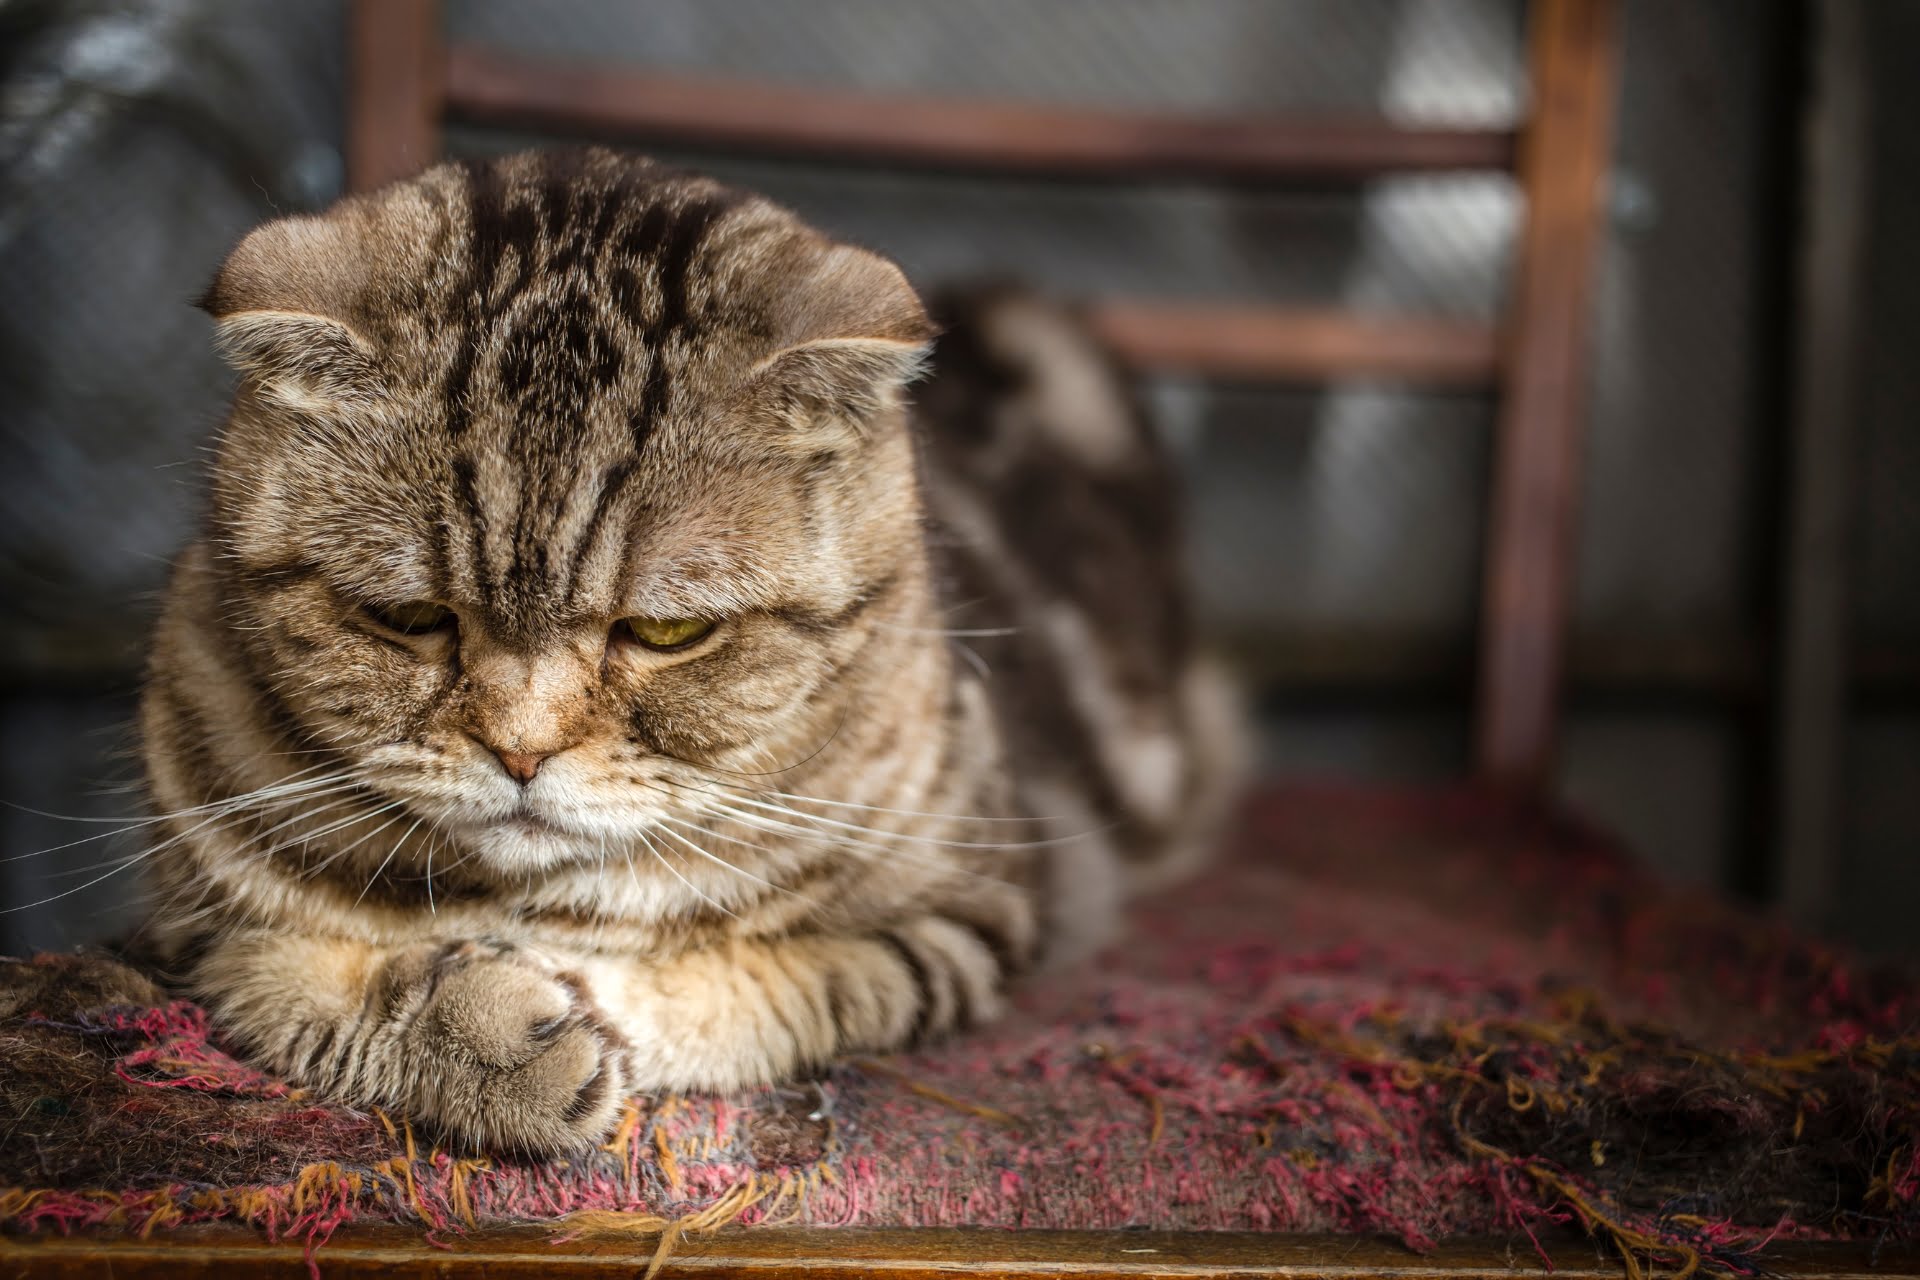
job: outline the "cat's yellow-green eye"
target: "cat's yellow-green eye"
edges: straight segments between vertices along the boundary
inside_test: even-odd
[[[715,625],[712,621],[692,618],[659,618],[634,617],[621,620],[616,626],[616,633],[647,648],[659,651],[677,650],[692,645],[710,633]]]
[[[437,631],[450,626],[455,622],[455,615],[450,609],[430,601],[408,601],[390,605],[367,605],[367,612],[378,622],[389,629],[403,634],[416,635]]]

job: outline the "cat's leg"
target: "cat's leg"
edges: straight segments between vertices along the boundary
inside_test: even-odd
[[[891,1052],[998,1015],[1006,982],[1031,964],[1038,945],[1034,917],[1023,899],[990,913],[928,913],[873,931],[738,939],[660,961],[598,956],[555,958],[531,948],[479,941],[383,948],[352,940],[241,934],[218,941],[194,968],[194,987],[254,1058],[293,1081],[350,1103],[393,1107],[476,1146],[542,1152],[579,1148],[609,1133],[629,1092],[644,1089],[723,1089],[778,1080],[815,1069],[848,1052]]]
[[[989,925],[944,914],[925,914],[884,929],[860,933],[803,933],[768,939],[741,939],[680,955],[664,963],[636,963],[601,957],[581,961],[578,972],[630,1046],[631,1083],[639,1089],[725,1089],[777,1080],[817,1069],[841,1054],[909,1049],[934,1036],[989,1020],[1001,1011],[1005,984],[1033,960],[1036,943],[1031,915],[1022,911]]]
[[[357,940],[239,934],[215,943],[194,967],[194,982],[221,1024],[245,1044],[251,1057],[295,1082],[349,1103],[389,1107],[479,1147],[547,1153],[581,1147],[609,1133],[631,1088],[627,1044],[593,1002],[580,975],[533,950],[502,943],[470,941],[381,948]]]

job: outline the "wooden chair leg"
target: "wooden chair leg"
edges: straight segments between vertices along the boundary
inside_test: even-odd
[[[346,176],[350,191],[364,191],[410,175],[438,159],[440,122],[444,106],[445,53],[438,0],[352,0],[348,21],[349,69]]]
[[[1532,118],[1523,136],[1519,168],[1527,210],[1507,339],[1502,403],[1497,430],[1483,600],[1476,765],[1481,777],[1505,786],[1538,789],[1549,784],[1554,753],[1571,575],[1587,380],[1587,342],[1594,260],[1601,228],[1601,194],[1611,143],[1618,17],[1617,0],[1540,0],[1531,9]]]

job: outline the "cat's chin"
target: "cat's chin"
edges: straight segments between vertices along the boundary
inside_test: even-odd
[[[516,816],[471,827],[462,838],[478,860],[497,868],[519,872],[548,868],[578,861],[591,855],[590,842],[541,818],[528,815]]]

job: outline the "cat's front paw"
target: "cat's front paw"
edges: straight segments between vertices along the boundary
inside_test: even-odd
[[[407,1033],[409,1060],[416,1074],[414,1109],[454,1137],[485,1148],[543,1155],[581,1149],[609,1135],[629,1092],[629,1047],[589,997],[582,983],[531,953],[506,946],[467,942],[443,947],[427,960],[425,999],[417,1006]]]

